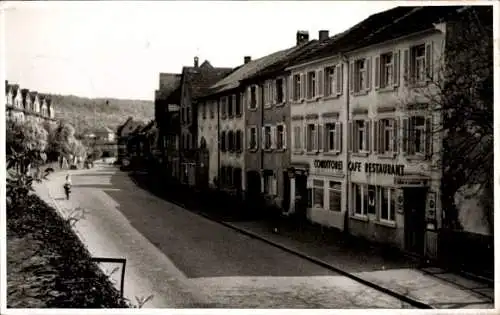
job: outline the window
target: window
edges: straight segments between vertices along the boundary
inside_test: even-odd
[[[294,134],[294,149],[297,150],[301,150],[302,148],[302,127],[300,126],[294,126],[293,132]]]
[[[255,127],[251,127],[247,130],[249,130],[248,143],[248,148],[252,150],[257,149],[258,144],[257,141],[258,136],[257,133],[257,128]]]
[[[363,189],[363,185],[357,184],[352,184],[353,198],[353,204],[354,214],[360,216],[366,216],[366,210],[364,206]]]
[[[227,97],[222,97],[220,100],[221,115],[221,119],[222,118],[224,119],[226,116],[227,98]]]
[[[264,98],[264,103],[265,107],[267,107],[271,106],[273,99],[272,86],[271,81],[266,81],[264,84],[263,88]]]
[[[299,101],[301,98],[301,75],[299,74],[295,74],[293,77],[293,94],[292,92],[293,97],[293,101]]]
[[[381,202],[380,209],[380,221],[384,221],[395,222],[395,214],[396,196],[395,189],[391,188],[382,187],[378,187],[378,191],[380,198]]]
[[[214,111],[216,104],[216,102],[209,102],[208,105],[209,103],[210,117],[212,119],[216,118],[215,117],[215,109]]]
[[[236,131],[235,140],[235,149],[237,152],[241,152],[242,150],[242,143],[243,139],[241,130],[237,130],[239,131]]]
[[[409,119],[410,129],[410,140],[409,151],[414,154],[425,154],[425,145],[426,139],[425,135],[426,127],[426,122],[424,117],[420,116],[414,116]]]
[[[335,81],[335,67],[333,66],[325,68],[325,88],[326,96],[330,96],[335,95],[336,86]]]
[[[313,99],[315,96],[316,98],[316,72],[309,72],[307,75],[307,98],[309,99]]]
[[[313,207],[316,208],[324,208],[324,181],[322,180],[313,180],[313,190],[312,194],[313,200]]]
[[[329,182],[329,209],[333,211],[337,211],[340,212],[341,210],[342,189],[342,185],[340,182],[330,181]]]
[[[272,130],[271,126],[266,126],[264,127],[263,128],[263,134],[264,138],[263,149],[271,149],[272,141]]]
[[[393,85],[394,81],[394,68],[393,61],[394,63],[393,54],[391,53],[387,53],[380,56],[381,63],[381,67],[380,86],[382,88],[388,87]]]
[[[285,126],[283,125],[277,125],[276,130],[276,148],[279,149],[285,149],[286,147],[286,135]]]
[[[205,119],[206,119],[207,115],[207,105],[206,103],[202,103],[201,105],[202,109],[202,118]]]
[[[229,152],[233,152],[235,148],[234,143],[235,145],[234,137],[234,133],[233,131],[229,131],[228,134],[228,143],[227,147]]]
[[[256,86],[252,86],[250,89],[250,93],[249,106],[250,109],[255,109],[257,106],[257,88]]]
[[[350,64],[351,69],[350,70],[352,79],[350,83],[351,87],[351,91],[355,93],[368,91],[370,87],[370,63],[369,59],[360,59]]]
[[[237,117],[241,116],[242,112],[241,107],[242,95],[240,94],[238,95],[236,95],[235,104],[235,113]]]
[[[352,142],[352,151],[354,152],[365,153],[369,151],[369,132],[370,130],[369,125],[369,121],[365,120],[354,120],[352,127],[353,128],[352,132],[353,136],[351,140]]]
[[[374,128],[375,134],[375,141],[377,141],[375,149],[377,153],[386,154],[391,154],[397,152],[397,126],[395,119],[380,119],[376,124]]]
[[[233,96],[228,96],[228,117],[233,117],[233,104],[235,104],[235,95],[231,95]]]
[[[317,126],[314,124],[308,124],[307,129],[307,150],[308,152],[312,152],[317,150]]]
[[[225,152],[226,150],[226,132],[224,131],[221,132],[220,141],[220,147],[222,152]]]
[[[275,81],[275,86],[276,86],[275,90],[276,96],[276,103],[279,104],[283,103],[284,101],[284,80],[280,78]]]
[[[376,199],[377,201],[376,194],[376,190],[375,186],[371,185],[369,185],[363,187],[364,202],[364,206],[366,210],[366,213],[371,214],[376,214]]]
[[[425,81],[426,77],[425,72],[425,45],[418,45],[420,46],[413,47],[411,51],[412,57],[412,72],[414,79],[415,77],[416,82],[421,82]]]
[[[326,142],[325,151],[331,152],[338,153],[341,151],[341,142],[342,144],[341,132],[342,126],[340,122],[334,122],[330,123],[325,124],[325,132]]]

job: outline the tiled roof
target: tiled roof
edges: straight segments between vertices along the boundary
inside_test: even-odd
[[[164,73],[160,73],[160,83],[158,97],[161,99],[166,99],[180,86],[181,82],[181,74]]]
[[[195,99],[205,94],[210,88],[214,84],[226,76],[234,70],[231,68],[220,68],[214,67],[206,60],[201,66],[197,67],[183,67],[183,83],[188,85],[191,89],[191,97]]]
[[[242,65],[226,77],[213,85],[205,96],[212,94],[219,93],[238,87],[241,81],[253,75],[259,71],[281,60],[285,57],[290,53],[296,50],[299,46],[295,46],[290,48],[279,51],[255,60],[254,60]]]
[[[323,58],[338,53],[346,52],[378,43],[380,43],[429,29],[433,27],[433,24],[441,20],[450,14],[456,12],[460,6],[406,6],[402,7],[397,7],[383,12],[372,15],[344,32],[331,38],[325,42],[324,47],[303,55],[295,60],[293,64],[298,64]]]

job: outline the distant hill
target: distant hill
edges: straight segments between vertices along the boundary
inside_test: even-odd
[[[72,124],[78,133],[82,133],[86,131],[98,128],[107,127],[116,130],[117,127],[125,122],[127,118],[131,116],[137,120],[147,122],[154,119],[154,104],[152,101],[105,98],[97,98],[93,99],[89,98],[70,95],[51,95],[52,101],[55,111],[55,118],[65,120]],[[94,105],[95,107],[95,116],[94,113]]]

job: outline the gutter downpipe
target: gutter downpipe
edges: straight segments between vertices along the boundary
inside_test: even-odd
[[[345,66],[346,70],[346,81],[347,85],[345,91],[346,89],[346,106],[345,110],[346,114],[346,133],[345,131],[347,142],[345,145],[346,151],[345,165],[346,179],[346,186],[345,188],[346,194],[345,202],[346,208],[344,216],[344,230],[345,235],[349,235],[349,217],[350,211],[349,206],[350,178],[350,174],[349,167],[350,156],[349,143],[351,135],[349,126],[350,106],[350,76],[349,61],[347,56],[343,53],[340,54]]]

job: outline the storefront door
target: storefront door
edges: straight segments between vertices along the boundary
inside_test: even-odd
[[[405,232],[405,249],[419,255],[424,255],[425,220],[426,190],[425,188],[404,188],[404,214],[405,220],[404,226]]]
[[[307,175],[296,175],[295,180],[295,201],[296,199],[295,211],[298,218],[303,219],[307,219],[308,192],[307,189]]]

